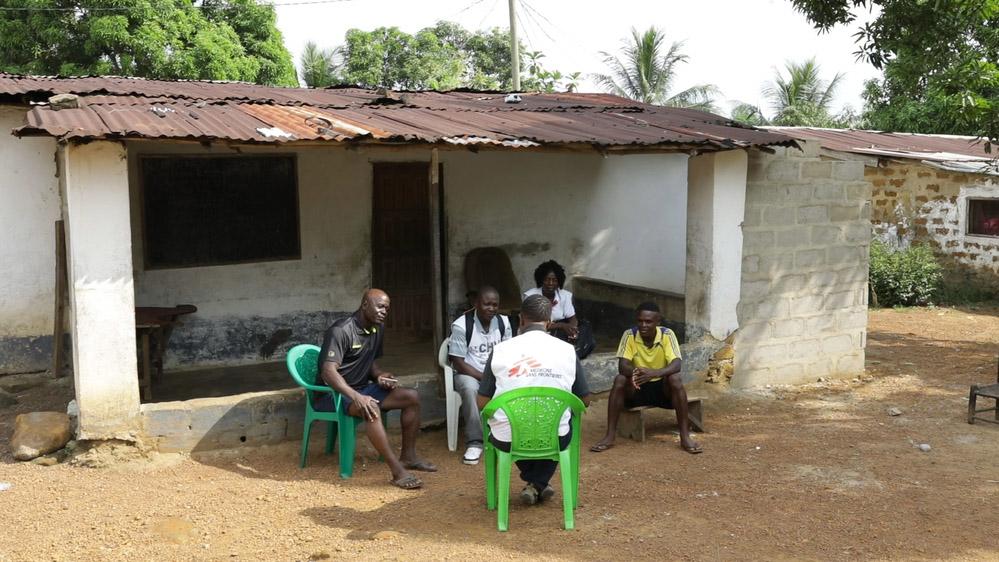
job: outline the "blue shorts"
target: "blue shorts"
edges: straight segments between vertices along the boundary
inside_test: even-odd
[[[373,397],[381,404],[391,391],[380,386],[375,382],[370,382],[368,385],[358,390],[361,395]],[[315,410],[326,412],[334,412],[335,410],[332,393],[323,393],[319,398],[314,401],[313,406]],[[353,400],[349,397],[345,395],[341,395],[341,406],[348,412]]]

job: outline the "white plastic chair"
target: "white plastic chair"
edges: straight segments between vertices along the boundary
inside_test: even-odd
[[[457,450],[457,439],[459,415],[459,411],[462,401],[461,396],[455,391],[454,384],[454,372],[448,360],[448,351],[450,338],[445,338],[439,349],[438,356],[438,363],[444,372],[447,427],[448,449],[453,452]]]

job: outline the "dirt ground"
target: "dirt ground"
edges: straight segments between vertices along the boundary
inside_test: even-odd
[[[965,423],[969,383],[994,381],[999,338],[999,308],[872,311],[868,344],[867,376],[855,380],[714,396],[705,405],[709,432],[699,437],[707,452],[694,457],[679,450],[671,411],[655,412],[648,427],[653,437],[644,444],[624,442],[605,454],[583,453],[577,531],[563,532],[560,501],[530,508],[512,504],[510,533],[497,533],[494,514],[484,509],[482,468],[461,465],[459,455],[447,452],[443,430],[422,433],[422,451],[441,466],[441,472],[426,476],[424,490],[409,493],[387,486],[387,469],[369,458],[347,482],[338,478],[334,457],[323,457],[317,445],[305,471],[296,466],[297,443],[205,457],[161,456],[147,462],[102,469],[13,463],[6,439],[15,413],[46,407],[63,407],[69,388],[54,385],[20,394],[22,404],[0,414],[0,480],[13,486],[0,494],[0,560],[310,560],[346,558],[424,560],[487,558],[556,560],[642,558],[702,560],[999,560],[999,426]],[[584,421],[585,445],[596,441],[605,427],[605,402],[594,403]],[[890,417],[888,408],[897,406],[903,414]]]

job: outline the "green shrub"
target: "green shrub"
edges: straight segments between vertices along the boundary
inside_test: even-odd
[[[942,277],[941,267],[936,261],[930,248],[923,245],[913,245],[903,250],[894,249],[878,240],[873,240],[870,249],[870,283],[880,306],[910,306],[931,304],[939,291]]]

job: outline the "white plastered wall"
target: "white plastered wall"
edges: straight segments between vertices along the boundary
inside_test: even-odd
[[[534,286],[533,271],[540,262],[553,258],[567,268],[567,277],[578,275],[677,293],[684,292],[686,245],[687,156],[674,154],[618,155],[496,152],[477,153],[456,152],[443,154],[449,244],[450,302],[462,302],[464,293],[463,260],[468,251],[479,246],[500,246],[507,251],[523,291]]]
[[[356,307],[370,278],[371,165],[352,151],[324,148],[284,149],[241,147],[240,153],[293,154],[297,159],[300,220],[301,259],[229,265],[146,270],[143,261],[141,209],[138,203],[132,205],[133,246],[138,306],[170,306],[181,303],[197,304],[199,317],[207,319],[231,316],[270,316],[301,310],[348,310]],[[227,147],[204,148],[194,144],[134,142],[129,144],[129,174],[133,201],[140,201],[139,161],[144,154],[238,155]]]
[[[53,303],[55,251],[53,223],[60,218],[61,203],[55,158],[55,139],[38,137],[18,139],[10,134],[11,130],[24,124],[25,106],[0,106],[0,224],[5,228],[0,243],[0,264],[4,264],[0,282],[0,373],[47,369],[53,328]]]
[[[566,266],[568,275],[580,275],[678,293],[684,291],[687,156],[670,154],[613,156],[530,152],[441,150],[439,155],[444,171],[450,309],[464,301],[463,258],[470,249],[481,246],[499,246],[507,250],[523,290],[533,286],[533,270],[542,260],[555,259]],[[430,161],[431,151],[424,148],[241,148],[242,153],[293,153],[297,156],[302,259],[239,265],[149,270],[143,266],[140,196],[138,164],[142,154],[237,154],[228,146],[206,147],[191,143],[133,142],[129,144],[129,172],[132,195],[133,257],[138,306],[169,306],[186,303],[198,305],[197,319],[180,330],[201,326],[205,333],[185,340],[184,332],[175,333],[167,359],[168,367],[245,363],[261,360],[248,349],[242,356],[217,359],[208,343],[233,331],[250,331],[269,318],[282,325],[313,311],[353,311],[371,276],[370,250],[372,162]],[[296,326],[296,337],[306,330],[321,335],[313,326]]]
[[[61,178],[65,207],[69,287],[76,399],[79,406],[78,439],[132,438],[130,432],[137,429],[139,405],[135,348],[134,299],[126,154],[124,147],[117,142],[97,141],[83,145],[67,145],[60,148]]]
[[[745,212],[747,168],[747,154],[742,149],[697,156],[691,159],[687,233],[686,323],[689,337],[705,332],[720,340],[725,338],[738,328],[737,306],[740,298],[742,250],[742,224]]]

